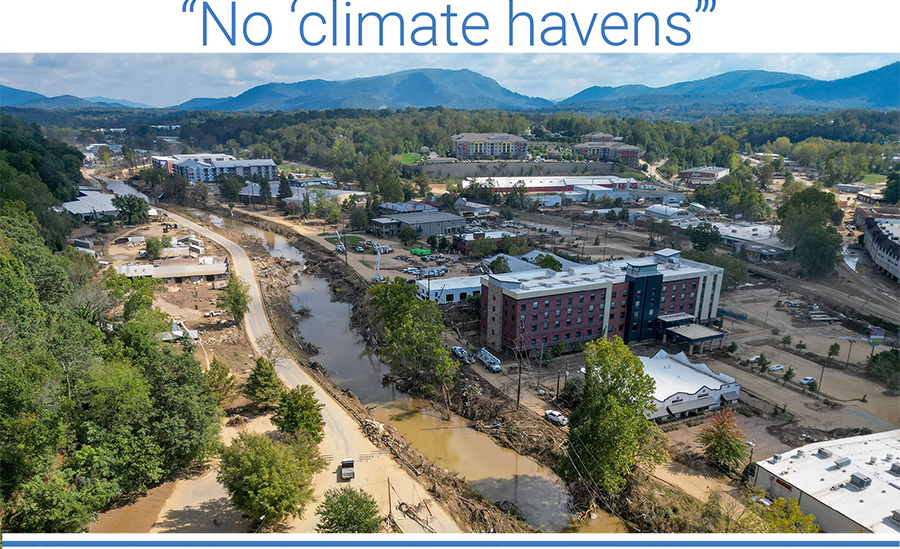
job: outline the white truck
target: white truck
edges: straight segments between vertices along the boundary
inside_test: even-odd
[[[499,373],[501,371],[500,360],[489,352],[483,347],[476,353],[476,358],[483,363],[486,368],[495,373]]]
[[[340,467],[340,476],[342,481],[347,482],[351,480],[355,477],[354,460],[349,458],[342,460]]]

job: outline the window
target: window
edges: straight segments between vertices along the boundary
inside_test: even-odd
[[[584,301],[584,295],[580,295],[579,298],[579,303],[583,303]]]
[[[545,311],[543,317],[546,318],[544,319],[549,318],[549,311]]]
[[[590,313],[594,311],[594,306],[592,305],[590,305],[588,309]]]
[[[682,286],[682,290],[686,290],[686,286],[687,287],[686,283],[683,283]]]
[[[583,313],[583,307],[581,307],[578,309],[578,313],[579,315]]]
[[[534,302],[533,303],[533,309],[537,309],[538,307],[538,302],[536,301]]]
[[[536,339],[531,339],[531,344],[532,346],[536,346]]]
[[[549,328],[549,323],[545,322],[543,325],[543,329],[545,329],[545,330]]]
[[[526,306],[527,305],[523,304],[521,306],[521,311],[525,312],[524,311],[526,310]]]
[[[690,298],[693,299],[695,297],[695,293],[693,292],[690,293]]]
[[[532,332],[536,332],[537,330],[537,326],[536,324],[531,326],[531,330]]]
[[[582,317],[578,317],[576,323],[580,325],[581,323],[582,325]]]
[[[572,319],[567,319],[566,322],[566,326],[571,326],[572,322]]]
[[[587,332],[587,336],[591,336],[592,334],[592,329],[588,329]]]
[[[549,300],[545,300],[544,305],[545,307],[549,307],[550,306],[550,302]]]
[[[568,297],[568,302],[567,304],[571,305],[573,303],[573,299],[571,296],[569,299]]]
[[[640,307],[640,303],[641,303],[639,300],[635,302],[635,307],[638,308]]]
[[[553,339],[554,342],[558,342],[559,340],[559,336],[560,335],[556,334]]]
[[[685,296],[685,295],[683,292],[680,296],[680,299],[683,300],[684,300]]]
[[[571,333],[566,333],[565,335],[565,339],[568,340],[570,339],[571,335]]]
[[[666,292],[667,288],[667,286],[662,286],[662,292]]]
[[[446,300],[448,302],[453,302],[454,300],[454,294],[448,292]]]
[[[608,325],[608,330],[606,331],[611,332],[615,329],[614,328],[611,324],[609,327]]]
[[[494,312],[496,311],[496,307],[492,305],[491,309],[493,313]]]
[[[628,296],[627,295],[627,290],[623,290],[622,295],[624,297]]]
[[[576,331],[576,335],[575,333],[576,338],[580,338],[581,336],[581,331]]]
[[[679,311],[683,311],[684,310],[684,306],[682,303],[679,307]]]
[[[525,315],[521,315],[520,317],[520,321],[523,322],[525,321],[526,317]]]
[[[666,296],[662,296],[660,300],[661,303],[665,303],[666,298],[664,297]]]
[[[572,313],[572,308],[568,308],[566,313],[567,315],[571,315]]]
[[[620,318],[625,318],[626,313],[627,312],[624,311],[620,312]]]
[[[557,328],[561,327],[560,326],[560,321],[555,321],[554,327]]]
[[[635,323],[633,324],[632,325],[632,331],[636,331],[638,329],[638,325],[639,324]]]
[[[643,291],[639,289],[637,290],[636,291],[636,295],[639,296],[640,296],[642,292]]]
[[[560,307],[561,305],[561,299],[557,299],[556,302],[556,307]]]
[[[617,295],[617,292],[615,291],[613,291],[611,296],[613,300],[614,299],[615,299]]]
[[[542,343],[546,343],[545,344],[548,342],[548,338],[546,336],[542,338]]]
[[[609,320],[613,320],[615,317],[615,313],[610,313],[609,318]]]
[[[555,312],[555,317],[559,318],[561,314],[561,310],[557,309]]]
[[[625,301],[624,299],[621,303],[622,308],[623,307],[626,307],[627,303],[626,299]]]
[[[593,316],[589,316],[587,319],[588,324],[589,323],[592,323],[594,318]]]
[[[536,321],[538,317],[538,315],[536,314],[532,314],[532,321]]]
[[[692,289],[696,289],[697,285],[696,281],[695,283],[694,281],[692,284]]]
[[[595,299],[595,294],[590,294],[589,299],[592,303]]]
[[[616,307],[616,302],[611,302],[611,310],[614,310]]]

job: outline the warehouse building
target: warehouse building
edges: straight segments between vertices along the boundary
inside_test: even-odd
[[[422,300],[430,300],[442,304],[460,302],[464,302],[468,297],[481,294],[481,276],[469,276],[432,280],[420,280],[416,281],[417,297]]]
[[[444,212],[432,211],[434,212],[423,212],[386,215],[382,217],[373,219],[370,224],[370,233],[380,237],[395,237],[404,226],[412,227],[416,232],[419,239],[426,238],[432,235],[436,236],[453,235],[461,233],[465,230],[465,219],[459,216]]]
[[[813,443],[757,462],[752,480],[755,485],[764,490],[769,499],[784,498],[796,499],[803,513],[814,515],[816,522],[823,531],[829,533],[881,533],[896,536],[900,533],[900,429],[878,433]]]

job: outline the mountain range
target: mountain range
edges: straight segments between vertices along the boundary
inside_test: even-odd
[[[260,111],[320,110],[346,108],[372,109],[440,106],[456,109],[497,109],[519,111],[637,112],[690,111],[721,112],[731,110],[758,109],[804,111],[850,108],[900,109],[900,62],[861,74],[832,81],[818,80],[804,75],[756,70],[733,71],[703,79],[656,87],[640,85],[593,86],[559,102],[519,94],[503,87],[494,80],[469,70],[415,69],[385,75],[339,81],[309,80],[292,83],[270,83],[254,87],[236,96],[217,98],[196,98],[168,108],[173,110]],[[0,106],[49,109],[128,108],[152,108],[151,106],[126,100],[101,97],[80,98],[68,95],[51,97],[0,85]]]

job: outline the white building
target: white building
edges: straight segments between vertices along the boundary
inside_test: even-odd
[[[691,219],[695,217],[691,211],[660,204],[656,204],[645,209],[645,214],[651,217],[673,221],[676,220],[680,220]]]
[[[98,191],[82,191],[80,195],[76,200],[63,203],[62,206],[68,213],[83,220],[100,216],[118,216],[119,210],[113,205],[112,201],[115,195]]]
[[[854,533],[859,532],[900,534],[900,429],[884,432],[810,444],[756,463],[753,483],[764,490],[769,498],[795,498],[804,513],[812,514],[822,530],[829,533]]]
[[[464,198],[460,198],[453,204],[458,213],[464,217],[476,217],[489,214],[491,210],[490,206],[474,202],[468,201]]]
[[[900,280],[900,219],[885,219],[869,217],[864,220],[865,233],[864,238],[864,244],[868,253],[878,268],[884,273],[896,280]]]
[[[707,365],[691,363],[683,351],[673,356],[662,350],[652,357],[639,357],[643,364],[645,373],[653,377],[656,383],[652,404],[655,410],[647,413],[648,419],[666,421],[698,414],[706,410],[713,410],[738,401],[740,386],[733,377],[720,373],[713,372]]]
[[[459,302],[465,301],[469,297],[473,295],[480,295],[481,291],[481,276],[468,276],[442,279],[428,280],[420,280],[416,282],[417,292],[417,297],[422,300],[430,300],[441,304]]]

